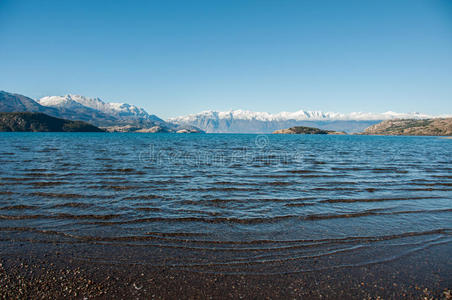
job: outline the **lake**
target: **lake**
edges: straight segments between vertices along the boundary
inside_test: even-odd
[[[137,264],[208,273],[256,275],[290,274],[383,264],[439,247],[452,250],[452,141],[435,137],[412,137],[297,135],[197,134],[18,133],[1,133],[0,160],[0,227],[2,242],[0,249],[3,256],[25,249],[31,253],[49,245],[58,245],[63,249],[85,249],[74,253],[71,259],[96,263]]]

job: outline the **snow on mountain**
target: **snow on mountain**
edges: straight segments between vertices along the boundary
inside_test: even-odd
[[[272,114],[265,112],[257,112],[242,110],[232,110],[223,112],[213,111],[205,111],[195,114],[168,119],[167,121],[176,124],[185,124],[198,127],[207,132],[244,133],[269,133],[275,130],[296,126],[311,126],[331,130],[353,132],[358,132],[363,130],[367,127],[384,120],[406,118],[424,119],[434,117],[425,114],[417,113],[398,113],[390,111],[383,113],[372,113],[356,112],[345,114],[332,112],[310,111],[301,110],[294,112],[283,112]]]
[[[144,118],[149,118],[150,116],[144,109],[131,105],[124,103],[107,103],[103,101],[99,98],[90,98],[78,95],[73,95],[69,94],[64,96],[50,96],[44,97],[38,100],[39,103],[44,106],[61,107],[76,107],[82,105],[105,113],[114,115],[129,116],[134,116]]]
[[[144,109],[125,103],[113,103],[105,102],[98,98],[92,98],[71,94],[63,96],[50,96],[39,99],[38,103],[48,108],[57,109],[61,117],[86,121],[98,126],[133,125],[146,128],[158,125],[170,128],[195,127],[210,133],[270,133],[276,130],[297,126],[304,126],[315,127],[328,130],[352,132],[361,132],[366,128],[383,120],[398,119],[422,119],[435,117],[419,113],[398,113],[390,111],[383,113],[376,113],[354,112],[346,114],[333,112],[311,111],[300,110],[295,112],[282,112],[274,114],[263,112],[256,112],[244,110],[218,111],[204,111],[199,113],[170,119],[166,122],[154,115],[148,114]]]
[[[196,114],[192,114],[168,119],[169,122],[178,123],[189,123],[204,118],[236,120],[247,120],[270,121],[285,121],[292,120],[301,121],[310,120],[314,121],[329,120],[353,120],[357,121],[362,120],[384,120],[400,118],[414,118],[421,119],[434,117],[425,114],[417,113],[398,113],[390,111],[383,113],[373,113],[353,112],[348,114],[344,114],[332,112],[310,111],[306,111],[302,110],[294,112],[281,112],[276,114],[272,114],[265,112],[257,112],[241,110],[233,110],[222,112],[212,111],[204,111]]]
[[[111,103],[102,101],[100,98],[91,98],[78,95],[69,94],[64,96],[50,96],[44,97],[38,100],[38,103],[44,106],[51,107],[71,109],[75,109],[81,107],[81,106],[90,108],[108,115],[124,119],[131,119],[139,121],[155,121],[164,123],[164,121],[154,115],[149,114],[142,108],[125,103]]]
[[[40,105],[49,107],[64,108],[72,109],[73,108],[78,108],[82,106],[84,106],[83,105],[73,100],[72,98],[68,97],[51,96],[49,97],[44,97],[36,101],[40,104]]]

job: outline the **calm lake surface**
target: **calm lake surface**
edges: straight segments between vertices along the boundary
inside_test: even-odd
[[[76,253],[74,259],[100,262],[162,265],[205,272],[260,274],[291,273],[384,263],[439,245],[452,245],[452,141],[433,137],[404,137],[295,135],[169,134],[39,133],[0,133],[0,230],[3,256],[16,250],[18,246],[32,248],[51,243],[70,246],[83,245],[97,250]],[[100,250],[109,248],[108,256]]]

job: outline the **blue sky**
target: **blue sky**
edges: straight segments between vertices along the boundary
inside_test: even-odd
[[[108,101],[122,101],[141,106],[150,112],[165,118],[209,109],[218,110],[241,109],[274,112],[304,109],[344,112],[360,111],[381,112],[391,110],[401,112],[415,111],[434,114],[452,113],[452,1],[423,0],[389,1],[304,1],[266,0],[252,1],[186,1],[41,1],[1,0],[0,5],[0,89],[35,97],[73,93],[101,98]]]

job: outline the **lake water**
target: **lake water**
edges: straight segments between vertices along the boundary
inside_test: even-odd
[[[291,273],[384,263],[439,245],[452,245],[452,141],[433,137],[404,137],[295,135],[173,134],[40,133],[0,133],[0,229],[3,245],[10,244],[31,248],[48,243],[70,246],[82,245],[97,249],[110,249],[108,253],[96,250],[77,253],[73,259],[119,263],[138,263],[209,272],[260,274]],[[12,250],[3,246],[2,255]]]

